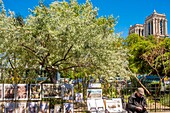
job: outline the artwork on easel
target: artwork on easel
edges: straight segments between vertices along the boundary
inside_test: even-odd
[[[15,94],[15,85],[13,84],[4,84],[4,100],[14,100]]]
[[[26,102],[17,102],[16,107],[16,112],[19,113],[26,113],[27,106],[26,108]]]
[[[61,85],[57,84],[43,84],[42,89],[42,98],[61,98]]]
[[[41,98],[41,85],[39,84],[30,84],[30,99],[33,100],[40,100]]]
[[[28,85],[26,84],[17,84],[16,87],[17,92],[16,95],[16,100],[27,100],[28,98]]]
[[[15,103],[13,102],[6,102],[4,108],[5,106],[4,111],[4,113],[15,113]]]

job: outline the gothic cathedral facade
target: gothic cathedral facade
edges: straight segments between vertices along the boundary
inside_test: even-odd
[[[154,12],[145,19],[145,23],[143,24],[136,24],[132,26],[130,26],[129,31],[129,35],[133,33],[138,34],[140,36],[148,37],[146,36],[151,35],[158,37],[168,37],[167,26],[167,21],[166,16],[165,14],[161,14],[157,13],[154,9]]]

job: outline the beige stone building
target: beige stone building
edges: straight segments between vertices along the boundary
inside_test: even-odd
[[[150,15],[147,17],[146,18],[144,24],[136,24],[132,26],[130,26],[129,30],[129,34],[135,33],[139,35],[140,36],[145,36],[145,37],[149,35],[153,35],[157,37],[168,37],[167,22],[166,16],[165,14],[161,14],[157,13],[154,9],[154,12]]]

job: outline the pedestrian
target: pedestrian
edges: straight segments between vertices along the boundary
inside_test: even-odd
[[[144,89],[140,87],[141,88],[138,88],[130,97],[129,95],[128,102],[128,106],[127,104],[128,110],[127,108],[128,112],[129,113],[148,113],[146,107],[147,105],[146,100],[144,96]]]

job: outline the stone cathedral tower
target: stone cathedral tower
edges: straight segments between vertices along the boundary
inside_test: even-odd
[[[143,24],[135,24],[134,26],[130,26],[129,30],[129,34],[134,33],[138,34],[140,36],[145,36],[145,37],[149,35],[153,35],[157,37],[168,37],[167,28],[167,21],[166,16],[165,14],[161,14],[157,13],[154,9],[154,12],[145,19],[145,23]]]

